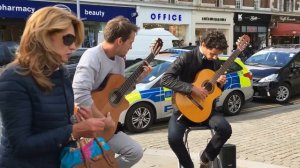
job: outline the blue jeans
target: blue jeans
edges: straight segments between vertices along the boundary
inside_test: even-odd
[[[211,139],[203,152],[208,160],[213,161],[219,153],[222,147],[225,143],[230,137],[232,133],[232,130],[230,125],[223,115],[219,113],[215,112],[212,115],[208,120],[200,124],[194,123],[188,120],[187,118],[183,117],[177,122],[177,118],[181,115],[178,111],[174,112],[169,121],[168,130],[168,141],[171,148],[176,155],[179,160],[180,164],[186,168],[194,168],[194,166],[190,156],[184,144],[183,139],[184,133],[187,127],[203,125],[208,126],[215,130],[215,135]]]

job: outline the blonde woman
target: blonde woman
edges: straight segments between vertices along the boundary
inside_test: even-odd
[[[45,7],[33,13],[27,21],[20,43],[19,49],[14,60],[0,76],[0,112],[3,126],[0,149],[0,167],[5,168],[14,168],[18,167],[31,168],[57,168],[60,164],[59,155],[62,148],[71,141],[80,137],[95,137],[97,132],[102,131],[105,125],[103,119],[88,118],[82,122],[72,125],[69,117],[73,115],[74,99],[71,84],[67,77],[65,68],[62,65],[67,62],[72,52],[79,47],[83,40],[84,36],[84,30],[83,23],[74,16],[71,12],[55,7]],[[88,116],[89,112],[85,109],[81,108],[82,117]]]

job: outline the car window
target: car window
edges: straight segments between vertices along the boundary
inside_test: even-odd
[[[168,67],[170,66],[171,62],[160,60],[156,60],[155,58],[150,64],[152,67],[152,71],[145,77],[141,83],[147,83],[151,81],[152,81],[158,77],[167,70]],[[125,77],[128,78],[138,67],[143,62],[139,62],[137,63],[132,65],[127,68],[126,67],[125,73]]]
[[[19,46],[15,43],[14,43],[10,45],[7,45],[8,50],[9,54],[13,56],[13,54],[14,56],[18,47]]]
[[[300,55],[296,55],[298,56],[294,59],[293,63],[293,67],[296,68],[300,68]]]
[[[285,65],[294,57],[295,53],[277,52],[259,52],[249,57],[245,62],[245,64],[250,65],[260,65],[258,64],[264,65],[280,67],[286,66]]]
[[[5,57],[4,46],[0,44],[0,59],[5,59]]]
[[[86,50],[87,49],[79,49],[77,50],[71,54],[70,58],[69,59],[68,64],[77,64],[79,61],[82,55]]]
[[[7,64],[11,62],[14,58],[16,51],[18,47],[18,43],[14,42],[10,42],[11,41],[7,42],[0,42],[0,66],[6,65]]]
[[[239,71],[243,69],[240,65],[235,62],[234,62],[228,67],[227,72],[228,73],[230,73]],[[227,60],[219,60],[221,61],[221,65],[222,64]]]

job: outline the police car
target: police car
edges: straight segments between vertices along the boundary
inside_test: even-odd
[[[170,117],[173,111],[173,107],[171,102],[173,91],[160,85],[160,80],[162,76],[176,58],[180,56],[181,52],[168,52],[166,53],[161,53],[155,57],[155,58],[150,64],[153,68],[151,73],[145,77],[143,81],[136,85],[135,90],[128,94],[126,97],[130,104],[129,108],[121,113],[119,120],[130,132],[143,132],[150,128],[151,126],[156,120]],[[227,71],[227,81],[224,87],[225,88],[222,94],[218,99],[216,105],[218,109],[223,110],[226,115],[235,115],[239,113],[243,105],[246,101],[251,100],[253,95],[252,80],[252,75],[240,59],[236,59],[232,66]],[[125,76],[128,77],[136,70],[140,63],[137,63],[125,69]],[[225,62],[228,57],[220,56],[220,61]]]

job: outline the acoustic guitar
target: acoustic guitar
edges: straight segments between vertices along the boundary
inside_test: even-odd
[[[116,123],[114,127],[104,130],[102,135],[107,142],[115,133],[121,112],[129,107],[129,103],[124,97],[128,92],[136,83],[137,78],[142,74],[144,65],[142,62],[133,73],[126,79],[123,75],[119,74],[110,74],[106,77],[106,81],[104,86],[102,85],[101,89],[96,90],[91,93],[94,103],[98,110],[99,110],[106,116],[109,111],[113,120]],[[154,58],[161,50],[163,44],[162,39],[158,38],[152,48],[150,55],[142,61],[145,62],[150,63]]]
[[[220,88],[217,85],[217,79],[223,74],[225,74],[225,72],[228,68],[234,61],[237,57],[245,48],[249,44],[250,40],[249,36],[243,35],[238,39],[237,43],[237,48],[223,64],[220,69],[215,72],[209,69],[204,69],[197,73],[196,77],[193,83],[194,86],[199,87],[204,87],[209,93],[207,97],[202,101],[199,97],[194,94],[188,95],[177,92],[174,95],[175,103],[178,109],[182,114],[184,116],[193,122],[200,123],[206,120],[210,115],[212,111],[213,102],[216,98],[220,96],[222,92]]]

